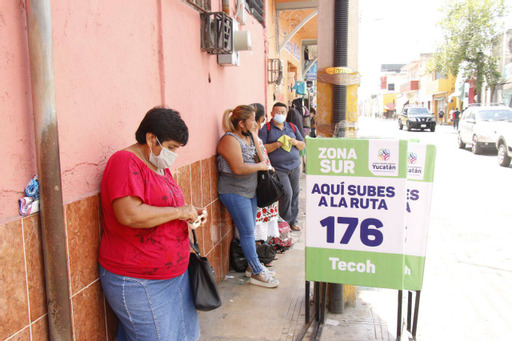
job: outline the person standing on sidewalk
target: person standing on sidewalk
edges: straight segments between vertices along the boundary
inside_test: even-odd
[[[311,126],[310,137],[316,138],[316,112],[315,108],[311,108],[310,112],[311,120]]]
[[[163,108],[153,108],[146,114],[135,134],[136,143],[112,155],[106,165],[101,184],[102,227],[103,231],[99,249],[99,272],[101,284],[106,298],[119,320],[117,335],[117,340],[158,340],[162,338],[169,341],[188,340],[197,340],[200,335],[199,322],[190,287],[188,269],[190,249],[188,222],[194,222],[204,209],[185,204],[184,195],[168,169],[177,157],[176,150],[188,142],[188,127],[175,110]]]
[[[280,102],[276,102],[271,111],[272,121],[266,124],[259,132],[259,136],[265,145],[270,161],[274,168],[284,188],[284,194],[279,201],[279,213],[282,219],[288,223],[293,231],[299,231],[302,229],[297,225],[297,220],[299,209],[299,196],[300,186],[299,186],[301,162],[299,152],[305,148],[305,143],[301,134],[291,123],[285,122],[287,114],[287,106]],[[282,141],[286,141],[288,145],[283,145]],[[281,139],[286,134],[287,138]]]
[[[279,214],[278,207],[278,203],[277,201],[267,207],[261,208],[258,207],[255,231],[255,240],[262,240],[267,241],[268,238],[275,237],[279,237],[278,222]],[[259,130],[264,126],[266,120],[265,115],[265,111],[263,105],[258,103],[251,104],[256,110],[256,114],[255,119],[257,124],[254,127],[254,135],[257,135]],[[259,146],[267,166],[272,167],[262,140],[258,136],[258,146]]]
[[[459,108],[455,108],[454,112],[453,113],[453,126],[454,130],[458,130],[459,123],[459,119],[460,113],[458,109]]]
[[[254,132],[256,123],[255,118],[255,108],[248,105],[240,105],[234,109],[225,110],[223,117],[223,127],[226,133],[221,138],[218,145],[217,163],[219,171],[218,191],[220,201],[224,204],[231,216],[240,236],[240,245],[249,265],[247,272],[250,276],[250,283],[259,286],[273,288],[279,286],[279,281],[273,277],[275,273],[267,269],[264,265],[260,263],[256,252],[255,237],[254,233],[256,221],[257,205],[256,191],[257,183],[257,171],[268,169],[260,149],[256,147],[257,137]],[[255,161],[257,156],[259,162]]]

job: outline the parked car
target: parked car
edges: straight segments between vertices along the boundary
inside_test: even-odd
[[[459,122],[458,137],[458,142],[459,148],[465,148],[467,145],[471,145],[471,149],[474,154],[480,154],[484,148],[496,149],[497,145],[497,133],[500,128],[507,121],[512,120],[512,109],[505,106],[471,106],[465,110]]]
[[[398,117],[398,121],[399,129],[403,129],[404,126],[409,132],[412,129],[422,129],[420,130],[428,129],[434,133],[436,126],[436,120],[434,116],[430,113],[428,109],[424,107],[415,107],[409,106],[405,107]]]
[[[498,149],[498,161],[500,166],[507,167],[509,166],[512,158],[512,120],[508,120],[510,121],[504,122],[503,126],[499,130],[497,136],[498,136],[496,144]]]

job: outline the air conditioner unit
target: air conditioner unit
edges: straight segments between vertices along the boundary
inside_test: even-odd
[[[234,52],[230,54],[221,54],[217,55],[217,61],[219,65],[226,66],[240,66],[240,63],[239,52]]]
[[[269,59],[268,62],[268,83],[271,84],[273,83],[277,85],[280,85],[283,79],[283,64],[282,60],[278,59]]]
[[[187,3],[196,9],[202,12],[209,12],[211,9],[211,0],[186,0]]]
[[[252,50],[252,46],[250,32],[248,31],[240,31],[235,28],[233,36],[233,42],[234,50],[239,51],[248,51]]]
[[[233,51],[233,19],[223,12],[212,12],[208,13],[201,13],[201,50],[211,54],[231,54]]]
[[[252,49],[251,40],[249,31],[239,31],[238,29],[239,25],[237,21],[233,20],[232,40],[233,52],[226,54],[218,54],[217,57],[218,64],[225,66],[240,66],[240,60],[239,51],[250,50]]]

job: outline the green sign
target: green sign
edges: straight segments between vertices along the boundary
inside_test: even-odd
[[[422,285],[431,192],[434,169],[435,147],[399,140],[373,139],[341,139],[307,138],[306,198],[306,280],[398,289],[419,290]]]
[[[406,226],[406,236],[404,252],[405,257],[404,280],[404,289],[411,290],[421,290],[422,286],[426,251],[427,235],[430,218],[430,210],[434,172],[436,151],[435,146],[416,143],[409,143],[407,163],[408,165],[407,187]]]
[[[403,287],[406,192],[407,178],[407,158],[408,142],[399,140],[329,139],[307,139],[306,212],[306,280],[399,289]]]

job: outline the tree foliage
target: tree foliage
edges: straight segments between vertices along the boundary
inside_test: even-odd
[[[445,75],[451,74],[457,76],[460,71],[464,80],[475,80],[479,101],[481,94],[481,89],[484,81],[490,85],[496,84],[500,76],[498,71],[497,60],[492,55],[493,41],[502,26],[501,20],[506,12],[503,0],[448,0],[442,10],[443,18],[440,24],[443,31],[443,41],[438,47],[434,54],[431,69]]]

